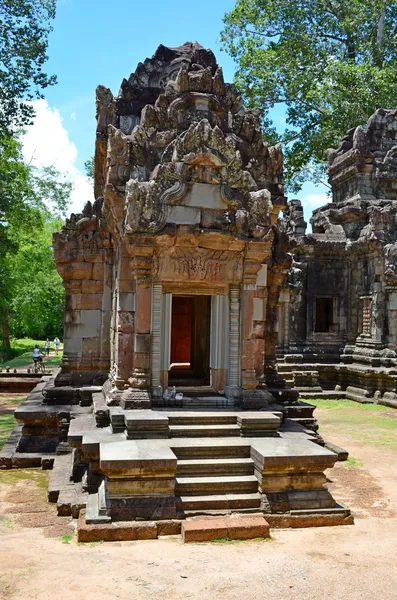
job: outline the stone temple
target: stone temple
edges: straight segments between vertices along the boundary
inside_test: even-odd
[[[329,175],[333,191],[332,200],[312,215],[312,233],[307,233],[300,201],[287,201],[283,189],[283,159],[281,146],[270,147],[263,141],[259,112],[245,109],[235,86],[226,84],[212,52],[193,42],[177,48],[161,47],[122,82],[118,97],[100,85],[97,90],[97,124],[95,162],[95,203],[88,203],[81,215],[72,215],[54,238],[55,260],[66,291],[63,362],[59,373],[42,381],[15,412],[19,423],[0,455],[0,467],[37,466],[52,468],[48,496],[61,514],[79,517],[79,540],[147,538],[182,532],[185,539],[209,539],[208,520],[220,537],[265,535],[266,527],[352,524],[351,512],[330,495],[324,472],[348,454],[318,436],[313,406],[300,399],[320,395],[397,404],[397,209],[397,111],[378,110],[365,126],[350,131],[338,149],[329,152]]]

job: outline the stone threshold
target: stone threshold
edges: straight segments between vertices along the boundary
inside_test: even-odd
[[[165,536],[181,536],[183,542],[208,542],[221,539],[228,540],[243,540],[270,537],[270,529],[299,528],[345,525],[354,525],[354,518],[346,507],[340,506],[334,509],[320,510],[294,511],[282,514],[244,513],[225,515],[201,516],[183,520],[133,521],[123,521],[99,524],[85,524],[85,510],[80,511],[77,527],[77,539],[79,543],[102,541],[124,541],[153,540]]]

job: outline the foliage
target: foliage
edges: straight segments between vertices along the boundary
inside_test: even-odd
[[[61,226],[60,216],[64,213],[68,204],[72,186],[52,167],[39,170],[25,163],[22,157],[20,143],[16,137],[8,136],[0,136],[0,174],[5,174],[0,179],[0,311],[3,329],[3,344],[8,347],[9,325],[17,335],[30,335],[34,337],[60,335],[62,328],[63,290],[52,259],[51,234]]]
[[[336,147],[340,138],[351,128],[364,123],[377,108],[394,108],[397,90],[396,68],[397,64],[397,0],[277,0],[238,0],[234,9],[224,17],[225,26],[222,36],[225,49],[238,63],[236,83],[250,106],[260,106],[263,110],[265,136],[269,142],[282,141],[285,145],[285,175],[291,189],[296,192],[306,178],[318,180],[324,170],[324,161],[327,147]],[[286,103],[286,129],[283,135],[279,135],[269,116],[269,110],[279,103]]]
[[[36,338],[53,338],[62,334],[63,318],[64,293],[61,280],[55,268],[51,243],[52,233],[61,228],[62,220],[58,218],[46,218],[40,227],[31,232],[18,232],[18,250],[10,259],[9,263],[12,271],[13,293],[10,305],[10,328],[13,335],[20,337],[27,335]]]
[[[48,35],[52,29],[50,22],[55,18],[56,0],[1,0],[0,5],[0,131],[11,132],[14,127],[29,123],[33,115],[33,110],[29,101],[43,97],[41,90],[57,82],[55,76],[49,76],[43,72],[43,66],[47,58]]]
[[[85,162],[84,164],[86,175],[93,183],[94,177],[94,157],[92,157],[86,161]]]

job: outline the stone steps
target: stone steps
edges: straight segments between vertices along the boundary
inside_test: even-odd
[[[205,459],[230,458],[250,458],[250,445],[237,444],[227,443],[227,438],[219,444],[211,443],[207,440],[205,444],[197,442],[197,445],[191,443],[183,446],[173,446],[171,443],[171,447],[178,460],[189,460],[202,458]]]
[[[214,495],[181,496],[177,502],[177,510],[181,512],[198,513],[221,510],[229,512],[230,511],[254,509],[258,511],[261,505],[261,495],[257,492],[255,493],[250,493]]]
[[[170,437],[198,437],[202,438],[213,437],[235,437],[240,436],[240,427],[237,425],[171,425],[169,428]]]
[[[254,463],[251,458],[234,458],[232,459],[202,459],[178,460],[176,472],[177,476],[189,476],[189,477],[218,475],[216,476],[239,475],[254,475]]]
[[[175,494],[182,496],[188,496],[193,495],[198,496],[224,494],[242,494],[246,493],[250,494],[258,492],[258,480],[254,475],[236,476],[230,476],[202,477],[184,477],[176,476]]]
[[[171,412],[167,413],[170,425],[220,425],[237,424],[237,414],[225,412],[226,413],[211,412],[213,413],[205,412],[181,412],[180,413],[176,412]]]

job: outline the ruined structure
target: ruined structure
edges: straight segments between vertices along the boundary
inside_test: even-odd
[[[283,192],[281,147],[267,147],[262,138],[258,113],[246,111],[234,87],[225,83],[212,53],[193,43],[174,50],[162,47],[123,82],[117,99],[103,86],[97,89],[97,133],[95,163],[95,183],[96,205],[87,207],[83,216],[72,216],[55,239],[55,258],[66,289],[65,352],[63,366],[66,381],[75,372],[92,377],[109,377],[114,403],[140,408],[163,404],[163,392],[172,384],[207,386],[231,399],[240,398],[259,407],[266,406],[265,395],[257,390],[277,386],[275,367],[275,305],[291,261],[282,245],[278,244],[273,226],[286,203]]]
[[[371,117],[366,125],[349,131],[338,149],[329,151],[328,170],[332,191],[332,201],[314,212],[311,220],[312,234],[305,234],[306,226],[299,201],[289,201],[282,226],[289,238],[294,261],[285,286],[280,296],[278,338],[279,370],[308,397],[323,392],[332,397],[342,396],[361,401],[375,401],[397,407],[397,357],[396,353],[397,337],[397,205],[397,111],[380,109]]]
[[[85,517],[80,520],[80,539],[96,539],[90,528],[113,524],[101,537],[114,535],[115,523],[127,520],[130,532],[134,520],[152,519],[151,532],[180,531],[181,521],[199,513],[264,512],[272,524],[333,524],[351,522],[350,512],[336,503],[326,488],[324,470],[334,465],[339,453],[323,447],[317,435],[312,406],[299,402],[297,391],[287,386],[276,365],[277,311],[291,265],[286,234],[277,223],[278,216],[287,206],[283,191],[281,147],[268,147],[263,141],[258,112],[246,110],[234,86],[226,84],[213,54],[194,42],[175,48],[161,47],[122,83],[118,97],[102,86],[97,89],[97,131],[95,161],[95,204],[88,203],[82,215],[72,215],[54,238],[55,260],[66,290],[64,356],[60,374],[36,390],[15,414],[24,424],[17,446],[2,453],[3,465],[13,466],[57,452],[48,497],[57,501],[59,514],[76,514],[87,504]]]

